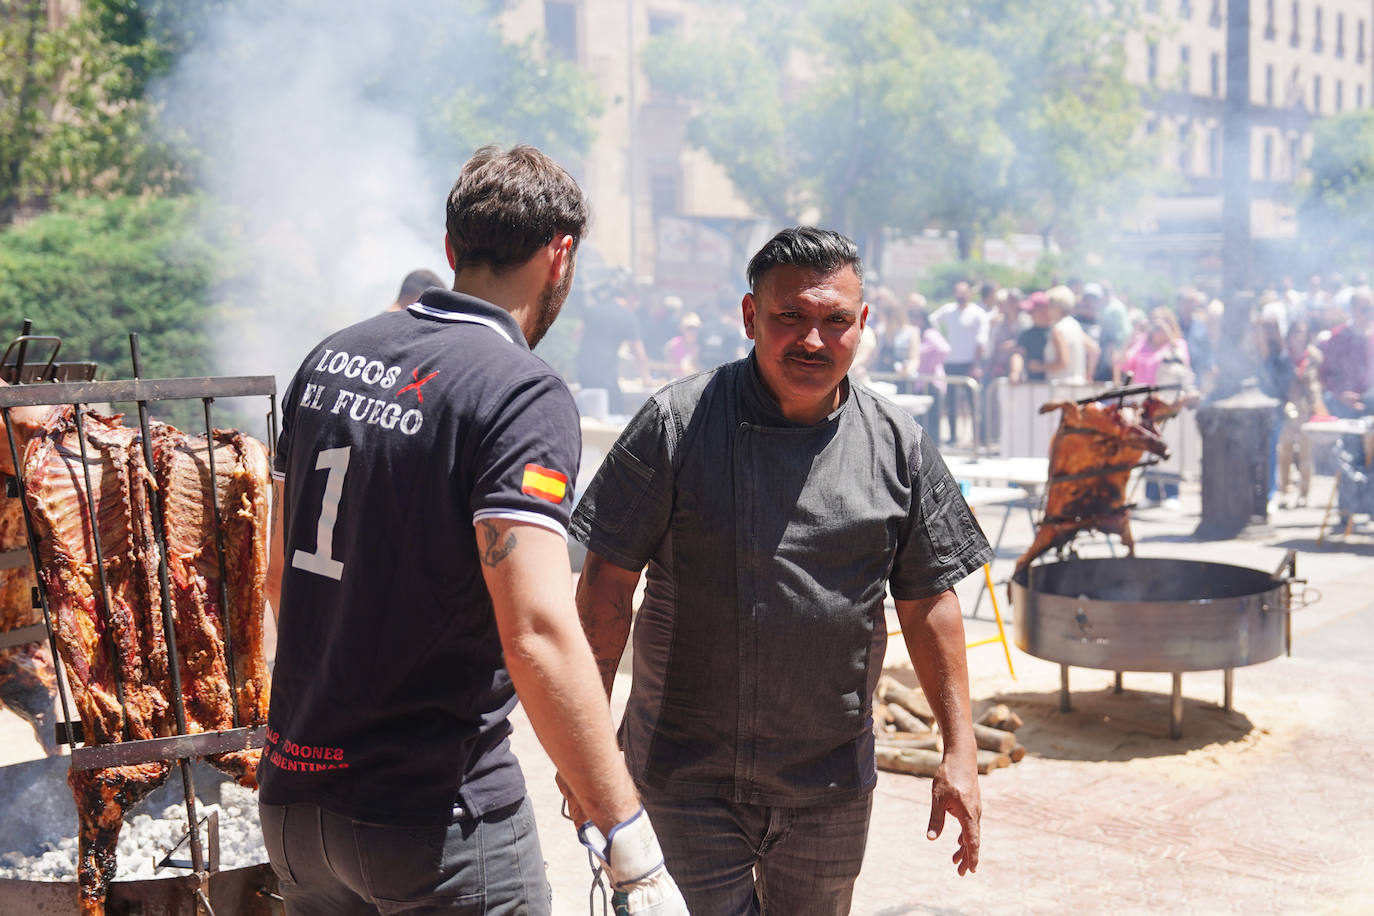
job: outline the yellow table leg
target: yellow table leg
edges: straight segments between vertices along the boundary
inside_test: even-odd
[[[983,568],[988,591],[992,599],[995,619],[998,630],[998,636],[972,642],[967,644],[965,648],[973,648],[1000,642],[1004,650],[1010,674],[1016,680],[1016,676],[1007,640],[994,585],[991,578],[989,565],[985,564]]]

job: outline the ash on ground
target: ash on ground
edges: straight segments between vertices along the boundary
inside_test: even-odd
[[[0,878],[45,881],[75,881],[78,819],[67,782],[65,757],[0,768],[0,796],[8,800],[0,808],[0,836],[8,850],[0,853]],[[117,850],[118,865],[115,880],[168,877],[190,873],[188,869],[166,866],[155,870],[153,865],[163,860],[188,830],[181,778],[175,769],[166,783],[133,810],[121,829]],[[200,818],[217,808],[219,815],[219,866],[222,871],[267,862],[258,815],[256,792],[240,786],[205,766],[195,765],[194,776]],[[171,858],[190,862],[189,843],[183,842]],[[208,857],[206,829],[201,826],[202,843]]]

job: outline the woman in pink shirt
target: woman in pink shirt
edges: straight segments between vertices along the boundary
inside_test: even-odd
[[[1146,331],[1127,347],[1120,364],[1120,372],[1123,377],[1130,374],[1131,384],[1150,385],[1156,384],[1161,364],[1167,361],[1181,362],[1185,367],[1189,362],[1187,346],[1174,313],[1166,307],[1157,307],[1150,314],[1150,321]]]

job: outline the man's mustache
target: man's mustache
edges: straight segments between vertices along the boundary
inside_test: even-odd
[[[808,362],[829,365],[833,365],[834,360],[826,354],[820,353],[811,353],[801,349],[793,348],[784,352],[783,359],[795,359]]]

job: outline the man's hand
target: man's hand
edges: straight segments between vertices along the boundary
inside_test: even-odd
[[[1344,391],[1339,394],[1339,400],[1351,408],[1357,410],[1364,410],[1364,405],[1360,393],[1352,391]]]
[[[578,831],[581,841],[602,862],[613,887],[615,913],[630,916],[688,916],[688,910],[680,891],[665,866],[662,851],[646,812],[641,808],[634,816],[612,828],[608,837],[603,837],[594,825],[587,823]]]
[[[981,797],[977,778],[976,758],[953,760],[947,756],[937,771],[932,784],[932,810],[927,835],[928,839],[935,840],[942,834],[946,812],[957,818],[961,827],[958,846],[952,858],[961,876],[977,870],[980,842]]]
[[[965,642],[960,607],[954,591],[950,589],[925,599],[895,601],[904,640],[924,694],[930,699],[946,749],[932,785],[932,810],[927,835],[932,841],[940,836],[947,813],[957,817],[961,826],[958,848],[952,858],[961,876],[977,869],[980,840],[981,801],[977,777],[976,748],[970,711]]]
[[[575,826],[587,823],[588,817],[560,773],[555,772],[555,779],[556,785],[563,796],[567,806],[568,816]]]

